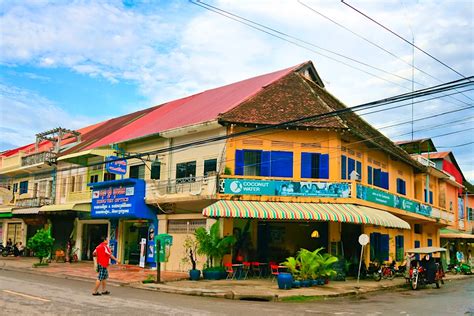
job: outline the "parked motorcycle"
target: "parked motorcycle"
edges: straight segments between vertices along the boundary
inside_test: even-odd
[[[393,280],[395,277],[395,270],[392,266],[382,265],[381,265],[377,271],[373,274],[373,277],[375,281],[380,281],[382,278],[385,279]]]
[[[444,272],[442,267],[440,263],[435,263],[435,269],[434,279],[430,280],[428,275],[429,270],[422,266],[415,266],[410,267],[409,276],[409,281],[413,290],[415,290],[422,286],[430,284],[435,284],[437,289],[441,287],[439,286],[445,282],[443,282]],[[446,249],[437,247],[425,247],[423,248],[416,248],[408,250],[407,249],[407,253],[431,255],[436,252],[440,252],[442,253],[446,251]]]
[[[4,248],[1,251],[2,256],[5,257],[9,256],[10,255],[14,255],[14,248],[15,247],[7,245],[9,246],[2,247]]]
[[[459,274],[457,273],[469,275],[472,274],[472,269],[470,265],[466,263],[459,263],[461,264],[456,264],[452,267],[450,271],[454,274]]]

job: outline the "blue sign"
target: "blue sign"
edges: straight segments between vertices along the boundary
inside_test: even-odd
[[[106,168],[107,172],[120,175],[125,175],[127,171],[127,162],[125,159],[121,160],[117,160],[115,159],[119,159],[118,157],[114,156],[107,156],[106,159]],[[115,161],[109,161],[111,160],[115,160]]]
[[[117,180],[94,183],[87,184],[92,187],[91,218],[127,218],[156,219],[156,215],[145,203],[145,181],[141,179],[126,179],[122,180]]]
[[[265,180],[235,179],[227,178],[223,180],[221,192],[225,194],[248,195],[286,196],[319,197],[334,197],[349,198],[351,193],[350,183],[316,182],[285,181],[277,180],[275,181]]]

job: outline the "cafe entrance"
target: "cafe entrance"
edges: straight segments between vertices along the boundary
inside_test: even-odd
[[[123,263],[125,264],[138,265],[140,260],[140,251],[142,237],[143,238],[147,239],[148,230],[150,225],[148,221],[138,221],[128,220],[123,222]]]

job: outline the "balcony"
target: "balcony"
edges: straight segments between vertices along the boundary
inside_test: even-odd
[[[90,190],[84,190],[86,191],[69,192],[66,197],[66,203],[90,203],[91,201],[92,195],[92,191]]]
[[[49,205],[52,203],[52,199],[48,197],[34,197],[32,198],[27,198],[17,199],[15,203],[16,207],[26,208],[31,207],[40,207],[45,205]]]
[[[167,203],[205,199],[211,198],[216,194],[217,182],[217,176],[213,175],[214,176],[202,177],[194,177],[177,179],[163,180],[146,180],[146,199],[147,203]]]
[[[56,154],[52,152],[40,152],[42,153],[38,153],[22,157],[21,160],[21,166],[24,167],[38,164],[43,163],[54,163],[56,158]]]

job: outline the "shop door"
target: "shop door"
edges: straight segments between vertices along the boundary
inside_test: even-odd
[[[82,260],[92,260],[93,258],[92,254],[96,247],[101,243],[103,238],[108,236],[108,224],[85,224],[83,229],[82,248]]]
[[[21,228],[22,224],[20,223],[8,223],[7,228],[8,226],[7,239],[7,243],[10,238],[12,241],[14,246],[17,242],[18,242],[22,241],[21,234]]]
[[[361,246],[358,241],[359,236],[362,234],[362,225],[346,223],[341,223],[341,239],[342,243],[343,255],[346,260],[350,260],[352,262],[358,262],[360,254]]]
[[[142,238],[147,238],[148,229],[149,223],[126,222],[124,226],[125,226],[125,234],[124,239],[125,243],[124,248],[124,264],[138,265],[140,258],[140,243]]]

